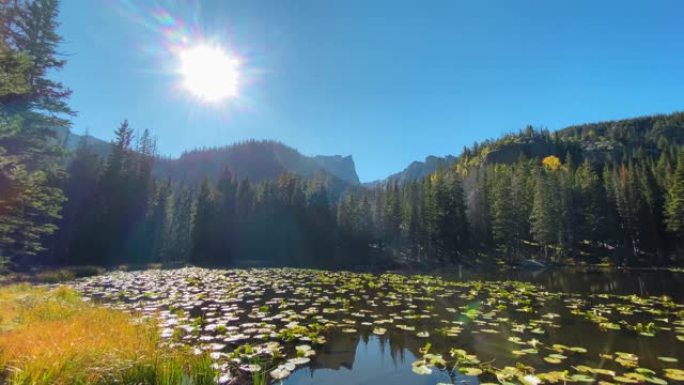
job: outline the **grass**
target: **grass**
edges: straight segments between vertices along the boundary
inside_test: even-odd
[[[161,346],[158,331],[151,322],[136,322],[135,316],[122,312],[92,305],[83,301],[77,293],[65,286],[50,291],[23,284],[0,288],[0,383],[11,385],[72,385],[146,384],[151,385],[196,385],[215,384],[216,373],[208,357],[201,355],[197,356],[183,350],[172,350]]]

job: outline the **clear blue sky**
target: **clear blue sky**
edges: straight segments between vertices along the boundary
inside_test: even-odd
[[[193,2],[161,1],[62,0],[60,20],[68,66],[56,76],[73,89],[72,106],[79,111],[72,129],[79,134],[86,128],[96,137],[110,140],[113,129],[125,118],[136,128],[149,128],[157,137],[160,154],[177,156],[187,148],[227,144],[250,138],[279,140],[307,154],[353,154],[362,182],[382,178],[428,155],[458,154],[462,147],[531,124],[556,129],[572,124],[684,110],[684,3],[680,0],[501,1],[297,0],[222,0]],[[244,75],[239,98],[217,106],[200,103],[178,88],[177,57],[171,50],[182,35],[192,42],[211,38],[241,58]]]

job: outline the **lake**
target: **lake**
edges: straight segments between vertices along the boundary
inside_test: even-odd
[[[186,345],[200,352],[208,352],[224,374],[222,381],[236,380],[250,382],[255,373],[264,373],[270,382],[289,384],[379,384],[498,383],[534,385],[543,382],[667,383],[684,379],[680,364],[684,358],[684,308],[681,304],[684,274],[663,271],[495,270],[481,272],[459,269],[427,275],[379,274],[290,269],[213,270],[190,268],[115,273],[78,280],[72,284],[88,298],[112,307],[139,312],[142,316],[158,318],[163,338],[176,345]]]

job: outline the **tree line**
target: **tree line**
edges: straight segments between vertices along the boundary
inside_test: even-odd
[[[390,182],[373,187],[352,187],[337,200],[330,196],[325,177],[305,178],[286,173],[275,179],[254,184],[226,169],[216,178],[207,177],[196,187],[154,177],[151,171],[156,158],[154,141],[146,130],[137,136],[125,120],[116,132],[111,154],[102,160],[83,141],[69,165],[63,190],[67,198],[57,232],[50,238],[52,257],[60,264],[173,262],[215,266],[254,263],[282,265],[342,266],[401,261],[412,263],[474,262],[485,254],[511,263],[530,258],[552,261],[598,261],[600,257],[609,257],[618,263],[670,264],[684,241],[684,153],[679,145],[666,145],[657,156],[597,162],[586,158],[578,162],[569,151],[563,159],[553,154],[539,159],[522,156],[512,163],[472,163],[463,154],[451,168],[441,168],[422,180],[405,183]],[[544,131],[531,131],[527,135],[546,137]]]
[[[197,187],[178,184],[169,179],[154,178],[152,168],[156,158],[154,141],[146,130],[138,134],[125,120],[116,131],[112,151],[106,159],[101,159],[90,147],[86,139],[82,140],[70,161],[63,187],[67,199],[58,229],[48,240],[50,247],[44,259],[60,264],[138,264],[154,262],[195,264],[219,266],[254,260],[266,260],[272,264],[292,265],[329,264],[333,255],[335,221],[324,178],[303,178],[290,174],[283,174],[276,179],[252,184],[248,178],[240,179],[226,168],[215,181],[207,176]]]
[[[565,160],[552,154],[543,158],[521,157],[511,164],[483,164],[468,167],[462,162],[449,169],[442,169],[421,181],[401,185],[391,184],[345,196],[338,206],[339,226],[353,239],[380,244],[407,261],[475,261],[482,252],[509,262],[530,258],[552,261],[598,261],[600,257],[607,257],[618,263],[666,264],[676,262],[684,238],[684,152],[678,146],[671,146],[656,158],[632,159],[628,161],[598,163],[585,159],[578,165],[569,154]]]

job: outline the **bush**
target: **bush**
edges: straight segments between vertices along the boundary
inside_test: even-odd
[[[66,267],[66,269],[74,274],[76,278],[80,278],[103,274],[107,271],[104,268],[96,266],[86,265],[81,266],[76,266]]]
[[[68,281],[76,278],[76,275],[72,272],[66,269],[58,269],[56,270],[52,270],[44,271],[40,272],[35,275],[35,281],[42,283],[56,283]]]
[[[96,266],[85,265],[83,266],[70,266],[52,270],[48,270],[40,272],[35,275],[35,281],[43,283],[57,283],[64,282],[78,278],[88,277],[90,276],[102,274],[106,272],[104,268]]]

